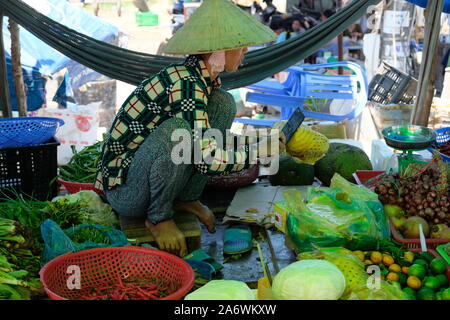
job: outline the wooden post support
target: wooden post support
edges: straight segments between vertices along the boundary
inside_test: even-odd
[[[15,90],[17,101],[19,116],[23,117],[27,117],[27,97],[23,77],[21,62],[20,32],[18,24],[10,18],[9,21],[9,29],[11,36],[11,52],[12,70]]]
[[[6,56],[4,48],[3,39],[3,13],[4,12],[0,11],[0,102],[2,109],[2,117],[12,117],[12,111],[10,103],[9,94],[9,87],[7,78],[6,63]]]
[[[426,11],[425,41],[423,55],[420,72],[416,97],[416,102],[414,110],[411,117],[411,123],[416,125],[427,126],[428,124],[431,106],[434,95],[434,70],[436,54],[436,49],[439,42],[439,35],[441,15],[444,7],[444,0],[439,0],[435,1],[429,1]]]

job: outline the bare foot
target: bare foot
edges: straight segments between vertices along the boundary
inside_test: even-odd
[[[177,211],[184,211],[189,212],[195,214],[198,218],[207,228],[210,233],[215,233],[215,217],[211,210],[206,206],[199,201],[184,202],[175,200],[173,204],[173,209]]]
[[[187,254],[187,248],[185,238],[181,231],[177,227],[173,220],[169,220],[161,222],[157,224],[153,224],[148,218],[145,223],[145,224],[155,239],[158,245],[159,249],[173,253],[183,257]]]

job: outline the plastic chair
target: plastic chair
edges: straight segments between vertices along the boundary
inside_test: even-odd
[[[301,108],[306,117],[311,118],[337,122],[347,119],[354,119],[362,112],[367,102],[368,90],[368,81],[360,66],[351,62],[338,62],[326,64],[310,65],[290,67],[288,79],[282,83],[275,83],[265,80],[248,87],[261,92],[247,92],[247,101],[274,106],[281,107],[281,115],[280,120],[287,120],[296,108]],[[318,112],[304,110],[304,101],[307,99],[334,99],[355,100],[354,106],[350,112],[344,115],[334,115]],[[347,67],[353,71],[354,75],[325,75],[307,71],[322,68],[335,68],[337,67]],[[236,122],[254,125],[273,126],[278,120],[247,119],[235,118]]]

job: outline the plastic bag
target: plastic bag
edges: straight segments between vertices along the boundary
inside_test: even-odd
[[[350,200],[355,201],[364,201],[367,206],[369,207],[374,215],[376,222],[376,226],[378,230],[382,235],[383,239],[390,239],[390,231],[388,219],[385,215],[383,205],[378,199],[378,195],[374,192],[364,186],[356,185],[350,182],[338,174],[336,173],[332,178],[330,187],[340,189],[348,195]]]
[[[89,249],[103,247],[113,247],[126,246],[128,242],[127,238],[122,231],[108,227],[92,224],[82,224],[75,227],[64,230],[62,230],[56,222],[48,219],[42,223],[40,228],[42,237],[44,241],[44,248],[41,259],[41,263],[44,264],[57,257],[68,252],[76,252]],[[84,229],[87,229],[92,228],[101,231],[103,235],[109,240],[109,244],[92,242],[87,241],[81,244],[76,243],[70,238],[77,232]]]
[[[230,280],[212,280],[205,285],[191,293],[186,296],[184,300],[256,300],[254,292],[248,287],[246,283],[240,281]]]
[[[366,285],[361,286],[356,288],[352,290],[352,292],[347,300],[409,300],[407,294],[400,289],[397,285],[389,283],[383,280],[380,280],[380,286],[378,289],[370,288]]]
[[[283,194],[289,211],[286,225],[288,237],[295,245],[299,252],[310,251],[315,247],[344,247],[351,250],[368,250],[377,246],[378,241],[386,238],[389,234],[388,227],[382,221],[381,215],[384,215],[381,207],[374,201],[364,201],[352,196],[338,188],[330,189],[308,188],[305,204],[302,200],[302,194],[297,190],[288,190]]]
[[[64,120],[65,125],[59,128],[56,136],[61,145],[59,146],[57,151],[58,165],[65,165],[69,162],[73,155],[71,145],[75,145],[77,151],[81,150],[85,147],[96,143],[98,138],[98,133],[100,121],[99,112],[99,108],[102,102],[94,102],[87,105],[72,105],[76,107],[69,109],[62,109],[42,108],[38,110],[36,116],[45,117],[56,117]]]
[[[387,146],[384,140],[373,140],[372,145],[371,162],[373,166],[373,170],[380,171],[385,171],[388,169],[389,163],[390,160],[393,154],[394,154],[391,148]]]

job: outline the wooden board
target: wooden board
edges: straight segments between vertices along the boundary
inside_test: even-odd
[[[202,234],[201,228],[199,222],[197,218],[194,214],[182,212],[177,212],[174,216],[175,223],[180,230],[189,242],[198,242],[198,247],[200,244],[199,242]],[[120,217],[120,222],[122,230],[128,238],[137,240],[141,243],[150,242],[155,242],[153,237],[148,230],[145,225],[145,220],[133,220]]]

